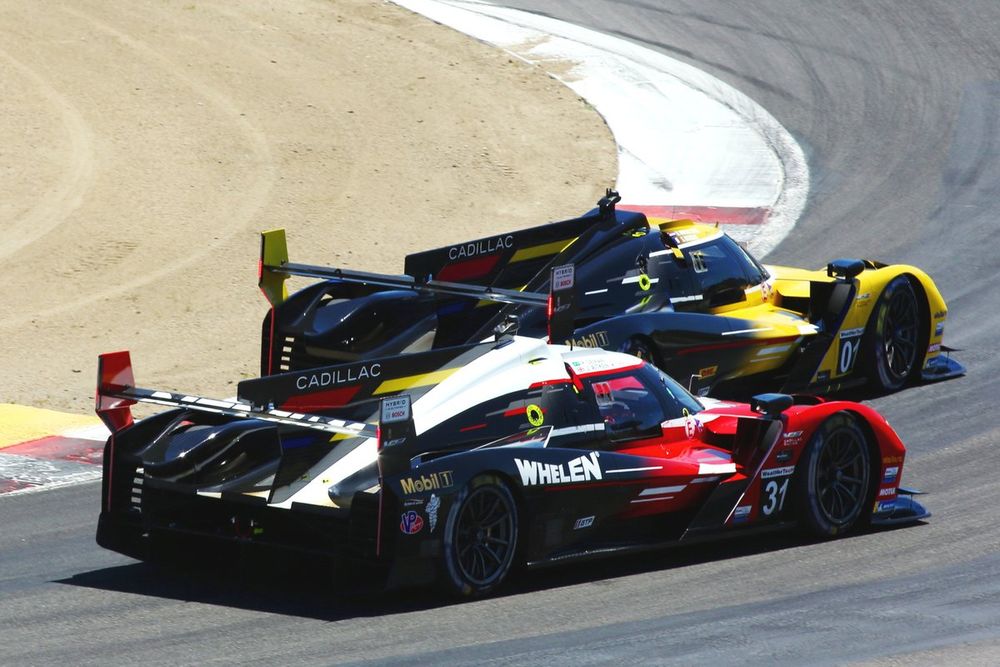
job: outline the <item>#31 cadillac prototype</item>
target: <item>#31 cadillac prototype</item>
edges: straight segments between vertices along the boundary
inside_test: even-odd
[[[756,527],[797,524],[822,537],[840,535],[865,524],[907,523],[929,515],[901,484],[906,449],[888,423],[872,409],[858,403],[774,394],[757,395],[749,405],[696,398],[657,368],[633,356],[596,349],[551,345],[530,337],[499,336],[494,341],[287,372],[239,383],[237,400],[219,400],[136,387],[127,351],[100,356],[96,408],[112,433],[106,445],[98,542],[105,547],[143,560],[176,537],[210,546],[219,541],[297,549],[384,565],[390,586],[436,582],[461,595],[476,596],[492,593],[518,564],[532,566],[744,532]],[[130,406],[140,400],[175,408],[134,422]]]
[[[685,220],[649,220],[644,214],[616,209],[618,194],[610,191],[595,210],[577,218],[406,256],[404,275],[385,275],[289,263],[283,229],[263,233],[260,284],[272,307],[264,321],[261,372],[266,374],[370,357],[426,350],[483,340],[504,320],[516,316],[520,334],[544,338],[547,321],[544,307],[552,266],[572,264],[577,268],[573,331],[561,342],[630,353],[659,366],[699,395],[746,397],[764,389],[795,393],[825,393],[869,382],[878,391],[892,391],[915,379],[934,380],[962,375],[964,368],[945,354],[951,350],[942,343],[948,308],[932,280],[917,267],[856,259],[834,260],[821,272],[761,264],[718,228]],[[324,279],[288,297],[284,281],[291,275]]]

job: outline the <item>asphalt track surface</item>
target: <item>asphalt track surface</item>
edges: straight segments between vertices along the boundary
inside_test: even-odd
[[[431,594],[349,598],[278,561],[237,568],[159,569],[102,551],[92,541],[99,491],[95,484],[4,499],[0,563],[0,662],[7,664],[211,663],[332,663],[369,661],[402,664],[810,663],[889,662],[893,664],[1000,661],[1000,536],[995,525],[1000,486],[994,483],[1000,418],[994,405],[1000,379],[994,332],[998,325],[997,185],[1000,179],[1000,6],[994,2],[916,3],[721,2],[560,0],[516,5],[624,36],[703,68],[741,90],[768,109],[803,144],[810,162],[812,189],[808,207],[793,233],[767,258],[768,262],[820,267],[834,256],[867,256],[921,266],[934,277],[950,305],[946,339],[970,370],[967,377],[870,400],[888,417],[910,449],[903,483],[922,488],[934,516],[924,525],[813,544],[787,535],[708,547],[690,547],[643,558],[617,559],[527,574],[502,597],[465,604],[441,603]]]

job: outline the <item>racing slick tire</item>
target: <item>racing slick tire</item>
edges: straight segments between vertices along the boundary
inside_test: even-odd
[[[825,420],[812,436],[803,453],[794,482],[795,505],[800,524],[807,532],[815,536],[827,538],[843,534],[869,519],[873,498],[872,469],[872,448],[865,433],[854,416],[846,412],[838,412]]]
[[[872,316],[872,320],[866,332],[863,347],[869,381],[875,390],[887,392],[898,390],[914,376],[919,361],[918,348],[920,340],[921,313],[913,286],[905,276],[896,276],[886,287],[879,299]]]
[[[449,512],[444,534],[444,579],[450,590],[463,597],[480,597],[490,593],[502,584],[514,564],[518,535],[518,516],[516,502],[507,485],[496,476],[483,475],[473,479],[458,495]]]

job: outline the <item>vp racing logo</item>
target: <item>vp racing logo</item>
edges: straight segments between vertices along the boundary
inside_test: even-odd
[[[601,480],[603,475],[598,458],[600,453],[592,452],[590,454],[578,457],[562,464],[541,463],[536,461],[524,460],[515,458],[513,463],[517,466],[523,486],[544,485],[552,485]]]

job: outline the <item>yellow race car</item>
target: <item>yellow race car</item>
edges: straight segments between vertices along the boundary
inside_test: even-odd
[[[793,393],[825,393],[869,382],[877,391],[892,391],[915,379],[936,380],[964,374],[963,366],[948,356],[942,342],[948,308],[932,280],[918,268],[859,259],[838,259],[815,271],[761,264],[717,227],[691,221],[650,218],[639,212],[616,209],[618,194],[610,191],[596,209],[580,217],[408,255],[403,275],[384,275],[289,263],[283,231],[265,232],[262,245],[261,286],[273,306],[263,325],[262,373],[267,374],[380,356],[421,351],[482,340],[499,328],[579,347],[597,347],[630,353],[655,364],[700,395],[747,397],[760,390]],[[562,320],[570,322],[555,336],[545,306],[553,277],[571,265],[572,303],[560,307]],[[323,279],[289,296],[283,284],[290,274]]]

